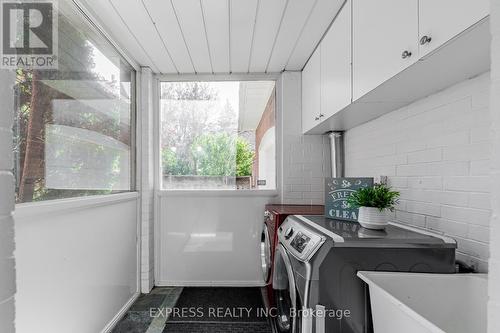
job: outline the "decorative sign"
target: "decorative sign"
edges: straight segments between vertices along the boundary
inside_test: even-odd
[[[325,178],[325,216],[329,218],[353,221],[357,221],[358,217],[358,208],[349,208],[347,204],[347,199],[352,193],[361,188],[372,187],[374,182],[373,178],[368,178]]]

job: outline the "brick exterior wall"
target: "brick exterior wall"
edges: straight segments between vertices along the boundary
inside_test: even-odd
[[[481,271],[488,271],[490,221],[490,146],[489,89],[490,85],[489,72],[473,79],[462,82],[445,90],[350,130],[345,133],[346,153],[346,176],[389,176],[389,184],[401,192],[401,201],[393,217],[396,221],[443,232],[455,238],[458,243],[457,258],[474,265]]]
[[[12,71],[0,70],[0,101],[2,101],[0,108],[0,204],[0,332],[11,333],[15,331],[14,325],[15,311],[15,301],[14,297],[16,290],[15,265],[14,252],[15,245],[14,240],[14,223],[12,214],[14,210],[15,200],[15,195],[14,178],[12,172],[13,166],[12,143],[12,129],[13,117],[14,97],[12,88],[15,81],[15,76]]]
[[[255,132],[255,158],[254,158],[252,174],[254,183],[253,186],[257,185],[256,183],[259,178],[258,168],[259,164],[259,149],[262,138],[268,129],[275,126],[275,116],[276,118],[275,109],[275,87],[271,94],[261,118]]]

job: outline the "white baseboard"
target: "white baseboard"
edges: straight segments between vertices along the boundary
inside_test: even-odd
[[[136,300],[139,297],[140,293],[136,292],[125,304],[119,311],[104,328],[103,327],[102,333],[109,333],[123,317],[128,310]]]
[[[262,281],[203,281],[179,281],[159,280],[155,280],[155,286],[164,287],[162,286],[169,287],[262,287],[266,284]]]

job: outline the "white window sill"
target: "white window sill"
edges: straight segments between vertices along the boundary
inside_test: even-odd
[[[86,209],[96,207],[105,206],[127,201],[136,200],[139,196],[139,192],[127,192],[123,193],[79,197],[35,202],[24,203],[16,204],[14,213],[14,217],[19,219],[64,211],[71,211],[79,209]]]
[[[278,190],[234,190],[230,189],[226,190],[213,190],[195,189],[190,190],[161,190],[157,191],[157,195],[161,197],[274,197],[278,196]]]

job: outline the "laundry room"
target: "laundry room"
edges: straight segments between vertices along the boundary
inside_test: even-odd
[[[398,333],[402,332],[497,333],[500,329],[500,226],[500,114],[500,0],[245,0],[0,0],[0,274],[0,333],[241,333]]]

